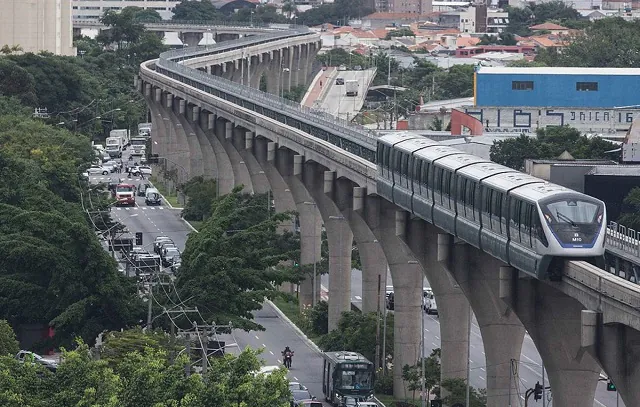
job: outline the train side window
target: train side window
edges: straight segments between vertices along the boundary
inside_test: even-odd
[[[451,174],[450,185],[449,192],[450,190],[450,207],[455,213],[456,209],[456,203],[458,196],[458,191],[456,187],[458,178],[459,178],[457,174],[452,172]]]
[[[491,220],[492,230],[497,231],[495,232],[501,233],[500,224],[500,218],[502,202],[502,193],[493,190],[491,204]]]
[[[531,234],[531,205],[527,203],[523,203],[521,206],[520,219],[520,229],[521,243],[527,246],[531,247],[530,232]]]
[[[401,174],[401,163],[403,154],[399,151],[396,151],[395,153],[394,168],[394,172]]]
[[[476,182],[469,181],[465,189],[466,199],[465,197],[465,202],[466,210],[465,208],[467,218],[471,220],[476,220],[475,211],[475,193],[477,186]]]
[[[401,175],[406,177],[407,175],[408,177],[409,159],[408,154],[404,154],[403,152],[402,156],[401,165]]]
[[[500,216],[501,228],[501,233],[506,236],[508,233],[508,229],[509,207],[509,196],[505,193],[500,195],[502,195]]]
[[[482,215],[481,219],[483,228],[490,228],[490,214],[491,198],[492,190],[486,187],[483,187],[482,192]]]
[[[511,197],[510,208],[510,239],[520,243],[520,238],[519,225],[521,201]]]
[[[414,193],[416,192],[420,193],[420,185],[421,185],[420,181],[422,162],[418,157],[412,157],[413,163],[413,167],[411,177],[411,182],[412,188],[411,188]]]
[[[387,173],[387,177],[389,177],[388,173],[390,169],[391,153],[392,150],[390,146],[385,146],[383,145],[384,150],[383,155],[383,169],[384,167]]]
[[[380,143],[378,143],[377,148],[377,161],[378,165],[382,166],[383,164],[383,158],[384,148],[384,144]]]
[[[466,189],[468,182],[468,180],[462,177],[457,177],[458,180],[456,194],[457,198],[456,205],[456,209],[458,213],[467,218],[466,200],[467,198]]]
[[[443,207],[449,208],[449,202],[450,190],[449,192],[451,174],[450,172],[446,170],[442,170],[443,174],[442,179],[442,184],[441,191],[442,189],[441,199],[441,203]]]
[[[430,165],[428,162],[424,161],[422,165],[421,188],[421,194],[425,197],[431,200],[432,196],[430,194],[429,185],[430,169]]]

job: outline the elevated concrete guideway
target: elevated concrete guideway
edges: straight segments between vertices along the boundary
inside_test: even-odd
[[[321,102],[321,106],[315,106],[337,117],[350,121],[358,114],[364,103],[369,86],[376,74],[376,68],[357,71],[338,71],[335,77],[337,79],[322,85],[330,87]],[[354,80],[358,81],[359,87],[359,91],[357,96],[346,96],[346,84],[338,85],[335,81],[339,78],[343,79],[345,82]]]
[[[362,261],[362,310],[377,309],[377,279],[390,269],[396,296],[394,336],[394,392],[398,398],[405,395],[401,366],[415,363],[420,354],[422,281],[426,275],[439,303],[443,377],[465,377],[469,364],[469,329],[472,307],[484,342],[488,406],[519,405],[511,363],[520,358],[525,329],[530,333],[547,368],[555,407],[591,406],[602,367],[608,373],[629,405],[640,399],[635,383],[640,380],[640,363],[635,352],[640,314],[636,304],[640,296],[627,282],[584,263],[570,262],[565,269],[565,281],[558,283],[529,279],[501,262],[376,195],[375,135],[316,109],[306,108],[256,90],[262,81],[246,80],[246,66],[237,50],[261,44],[260,55],[251,55],[253,65],[262,70],[269,93],[276,94],[283,84],[307,81],[309,75],[292,76],[293,66],[307,66],[319,48],[318,35],[297,26],[280,32],[220,43],[212,47],[166,52],[157,60],[142,64],[136,86],[164,117],[178,114],[184,131],[173,132],[178,140],[158,138],[157,142],[171,148],[184,145],[191,150],[180,162],[191,174],[203,173],[203,160],[229,183],[221,192],[242,183],[248,191],[272,190],[277,210],[297,210],[300,214],[302,264],[311,264],[319,249],[319,225],[324,222],[329,243],[329,327],[334,329],[341,312],[350,308],[352,242],[356,241]],[[300,287],[300,305],[308,305],[318,287],[305,280]],[[200,69],[190,69],[188,60],[196,58],[200,65],[210,56],[216,65],[202,64]],[[216,155],[204,154],[204,143],[209,143]],[[622,351],[614,349],[620,343],[626,344]],[[197,143],[184,140],[197,135]],[[227,62],[219,57],[228,54]]]

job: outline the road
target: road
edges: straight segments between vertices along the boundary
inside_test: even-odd
[[[308,346],[296,332],[268,303],[263,309],[255,313],[256,322],[264,326],[266,330],[262,332],[251,332],[237,331],[221,339],[230,344],[237,343],[238,347],[230,347],[229,351],[234,353],[239,349],[243,349],[247,346],[265,349],[263,356],[267,365],[276,365],[281,363],[280,353],[286,344],[296,352],[291,370],[288,375],[290,379],[305,384],[313,394],[321,399],[322,393],[321,373],[322,367],[322,358]],[[171,237],[179,248],[183,249],[191,229],[180,217],[180,209],[172,209],[167,205],[147,208],[142,197],[136,197],[136,207],[112,208],[113,219],[124,223],[131,233],[142,232],[144,246],[152,244],[155,236],[164,235]],[[518,379],[521,395],[538,381],[542,382],[541,359],[531,338],[527,335],[524,340]],[[470,362],[471,366],[470,381],[471,385],[478,388],[486,388],[486,366],[481,335],[476,320],[472,324],[470,350]],[[440,347],[440,325],[438,317],[424,314],[424,334],[425,354],[429,355],[432,349]],[[600,382],[593,407],[616,407],[616,393],[606,391],[606,382]],[[360,271],[355,269],[352,273],[352,301],[356,306],[361,302],[362,288]],[[90,177],[91,183],[108,182],[108,178],[118,179],[127,176],[123,174],[112,174],[112,176],[100,176]],[[136,185],[149,181],[134,177],[128,181]],[[321,281],[323,286],[328,287],[328,275],[323,275]],[[391,285],[391,279],[389,275],[387,285]],[[618,406],[625,406],[621,400]],[[326,295],[326,287],[322,294]],[[429,286],[425,279],[425,286]]]
[[[339,71],[337,77],[345,80],[345,82],[351,80],[357,80],[359,83],[359,91],[358,95],[354,97],[350,96],[346,96],[346,85],[336,85],[335,82],[326,84],[323,86],[332,86],[327,92],[322,102],[321,108],[332,115],[348,120],[352,119],[360,110],[364,103],[368,86],[375,72],[373,69],[358,71]]]

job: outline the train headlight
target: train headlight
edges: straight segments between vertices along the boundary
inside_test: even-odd
[[[597,220],[598,224],[601,224],[603,219],[603,214],[602,212],[598,214]]]

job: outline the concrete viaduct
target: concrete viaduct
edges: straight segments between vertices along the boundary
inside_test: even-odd
[[[180,167],[179,183],[198,175],[218,179],[222,195],[238,184],[251,194],[272,191],[277,211],[296,210],[300,217],[302,264],[311,264],[319,257],[321,224],[325,225],[329,243],[329,326],[334,329],[341,312],[350,310],[350,272],[352,240],[357,243],[363,264],[363,312],[377,310],[377,280],[390,268],[396,293],[394,339],[394,394],[403,398],[402,365],[414,364],[420,356],[422,277],[426,275],[437,298],[441,324],[442,378],[467,376],[470,309],[476,316],[485,345],[488,407],[521,405],[516,391],[512,390],[514,361],[519,361],[525,330],[529,332],[545,363],[556,407],[591,406],[602,369],[612,378],[627,406],[640,406],[640,287],[583,262],[566,262],[564,281],[554,283],[532,279],[479,250],[404,211],[376,195],[375,152],[375,135],[341,120],[257,90],[260,75],[265,74],[269,93],[275,93],[282,83],[302,84],[308,77],[310,64],[320,46],[319,35],[302,28],[293,27],[205,47],[165,52],[159,59],[143,63],[134,84],[147,100],[154,124],[152,134],[155,152],[170,166]],[[314,288],[310,278],[300,286],[300,305],[311,304]],[[292,69],[301,66],[297,76]]]

